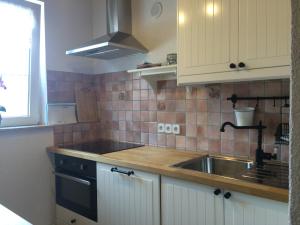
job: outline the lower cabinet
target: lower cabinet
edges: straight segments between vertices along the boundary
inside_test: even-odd
[[[162,177],[161,182],[162,225],[247,225],[288,225],[288,205],[284,203],[256,197],[234,192],[232,192],[194,183],[166,177]]]
[[[247,195],[235,192],[229,192],[232,196],[228,199],[224,200],[225,221],[225,225],[288,225],[288,204]]]
[[[98,200],[98,225],[160,225],[160,176],[135,170],[98,163],[97,166],[97,178]]]
[[[98,225],[98,223],[93,221],[78,214],[65,208],[58,205],[56,205],[56,225]]]

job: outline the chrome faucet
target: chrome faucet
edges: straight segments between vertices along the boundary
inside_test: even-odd
[[[226,126],[230,126],[234,128],[235,129],[254,129],[258,130],[258,139],[256,153],[256,165],[259,166],[263,166],[263,160],[266,159],[270,160],[272,159],[276,159],[276,155],[274,155],[270,153],[265,153],[262,148],[263,129],[267,128],[265,127],[267,126],[262,125],[262,121],[260,121],[258,126],[237,126],[230,122],[224,122],[220,129],[221,132],[225,132],[225,128]]]

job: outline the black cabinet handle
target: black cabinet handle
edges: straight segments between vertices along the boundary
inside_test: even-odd
[[[232,63],[228,66],[232,69],[235,69],[237,67],[236,64]]]
[[[246,67],[245,63],[241,62],[237,65],[241,68],[245,68]]]
[[[127,175],[128,176],[134,175],[134,171],[128,171],[120,170],[116,167],[112,168],[111,167],[111,172],[115,172]]]
[[[221,190],[220,189],[216,189],[214,192],[214,195],[218,196],[221,192]]]
[[[224,194],[224,198],[226,199],[230,199],[232,195],[230,192],[228,192]]]
[[[76,223],[76,219],[72,219],[70,222],[72,223],[70,224],[75,224]]]

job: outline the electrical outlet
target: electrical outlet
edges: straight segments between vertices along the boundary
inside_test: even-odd
[[[170,134],[172,133],[172,124],[165,124],[165,133]]]
[[[160,122],[157,126],[157,132],[160,133],[165,133],[165,124],[161,123]]]
[[[172,127],[172,133],[178,135],[180,134],[180,125],[178,124],[173,124]]]

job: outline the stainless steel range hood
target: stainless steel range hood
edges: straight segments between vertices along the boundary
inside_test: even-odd
[[[104,59],[111,59],[118,58],[134,54],[141,53],[147,53],[148,51],[143,45],[132,36],[132,25],[131,4],[131,0],[106,0],[107,14],[107,35],[101,37],[93,40],[82,45],[74,49],[66,51],[66,55],[72,55],[95,58]]]

